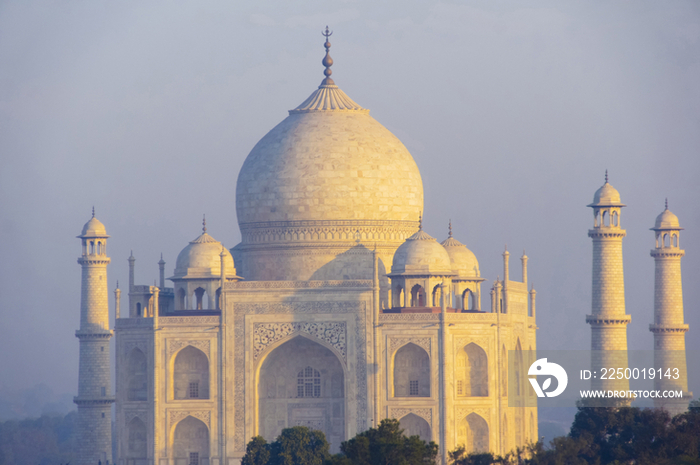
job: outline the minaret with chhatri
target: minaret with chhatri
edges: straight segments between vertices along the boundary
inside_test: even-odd
[[[621,203],[619,192],[608,183],[608,175],[606,170],[605,184],[595,192],[593,203],[587,206],[593,208],[594,218],[594,227],[587,232],[593,243],[592,272],[592,313],[586,317],[586,322],[591,325],[592,369],[595,373],[591,389],[629,391],[629,382],[625,379],[600,379],[604,368],[628,368],[626,327],[631,321],[631,316],[626,314],[625,304],[622,241],[627,232],[621,228],[620,212],[625,205]]]
[[[80,329],[75,332],[80,341],[79,362],[79,378],[78,395],[73,399],[78,408],[77,438],[79,437],[77,459],[77,465],[106,465],[112,462],[111,405],[115,400],[111,393],[109,342],[113,332],[109,328],[107,270],[110,259],[106,254],[107,233],[103,224],[95,218],[93,209],[93,216],[84,226],[80,237],[82,244],[82,254],[78,261],[82,268]]]
[[[681,259],[686,252],[680,248],[680,226],[678,217],[668,210],[668,202],[666,202],[665,210],[657,216],[654,228],[656,240],[655,248],[650,253],[655,263],[654,311],[654,322],[649,328],[654,337],[654,366],[662,376],[655,377],[655,389],[663,391],[668,390],[683,391],[683,398],[654,398],[654,407],[666,409],[672,416],[687,411],[688,401],[693,395],[688,391],[686,355],[685,350],[685,334],[689,328],[684,322],[683,299],[681,273]]]

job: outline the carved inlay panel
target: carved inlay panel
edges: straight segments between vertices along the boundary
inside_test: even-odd
[[[206,340],[201,339],[191,340],[182,340],[178,339],[176,340],[168,340],[168,348],[167,357],[168,359],[177,351],[184,347],[190,345],[204,352],[207,357],[210,358],[210,340],[206,339]]]
[[[187,417],[187,416],[191,416],[200,420],[205,423],[211,431],[211,425],[210,423],[211,415],[210,411],[206,410],[169,410],[169,427],[170,429],[180,421]]]
[[[399,420],[408,414],[412,413],[426,420],[432,429],[432,409],[428,408],[391,408],[389,416],[392,418]]]
[[[253,338],[254,360],[256,361],[269,345],[277,341],[296,333],[304,333],[326,342],[336,349],[342,356],[343,361],[347,362],[346,353],[346,322],[290,322],[288,323],[258,323],[254,324],[253,333]]]
[[[415,338],[396,338],[390,337],[388,345],[389,347],[389,353],[392,354],[398,349],[408,343],[412,343],[418,346],[423,348],[430,356],[431,352],[431,337]]]
[[[139,417],[140,420],[144,422],[144,424],[147,423],[146,418],[146,414],[147,414],[146,410],[127,410],[124,412],[125,424],[128,425],[135,417]]]
[[[135,347],[142,351],[144,355],[147,354],[147,349],[146,351],[147,343],[144,341],[127,341],[123,343],[123,354],[128,355]]]
[[[490,423],[490,409],[484,408],[457,408],[455,418],[457,424],[463,420],[471,413],[475,413],[479,415],[488,423]]]

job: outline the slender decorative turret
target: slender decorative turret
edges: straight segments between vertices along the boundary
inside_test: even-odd
[[[109,329],[107,267],[110,261],[106,254],[106,242],[108,237],[104,225],[94,217],[94,208],[93,216],[85,225],[80,236],[82,243],[82,255],[77,262],[82,266],[81,305],[80,328],[75,335],[80,339],[79,377],[78,396],[73,399],[78,406],[77,447],[77,465],[112,464],[111,405],[115,400],[111,393],[109,342],[113,332]]]
[[[625,313],[624,276],[623,269],[622,240],[627,232],[621,228],[620,216],[622,205],[619,192],[609,184],[606,170],[605,184],[595,192],[593,203],[587,206],[593,208],[594,218],[594,228],[587,232],[593,243],[592,278],[592,315],[587,315],[586,320],[591,326],[592,370],[596,373],[592,382],[592,389],[629,391],[629,381],[624,379],[601,379],[603,368],[627,369],[627,337],[626,328],[632,318]]]
[[[655,353],[654,368],[660,369],[663,376],[655,378],[655,389],[663,391],[671,390],[683,392],[683,398],[654,398],[654,407],[663,408],[673,415],[685,412],[692,393],[688,392],[686,355],[685,350],[685,333],[690,328],[684,322],[681,271],[681,260],[685,252],[680,247],[679,237],[681,228],[677,217],[668,210],[668,202],[666,208],[656,219],[654,228],[656,239],[656,247],[650,251],[655,263],[654,323],[649,326],[654,336],[654,347]]]

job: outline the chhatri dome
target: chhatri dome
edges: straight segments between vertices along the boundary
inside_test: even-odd
[[[326,37],[325,77],[319,87],[299,106],[289,111],[289,116],[270,131],[256,144],[246,159],[238,176],[236,194],[236,210],[243,240],[234,250],[235,263],[242,275],[254,280],[304,279],[365,278],[363,272],[319,275],[315,272],[336,255],[355,245],[357,240],[377,245],[379,255],[390,259],[393,252],[404,240],[418,229],[418,218],[423,208],[423,187],[419,170],[411,155],[401,141],[343,92],[330,77],[332,61],[329,54],[330,43]],[[284,256],[279,263],[270,264],[264,255],[274,246],[278,255],[295,248],[296,254],[317,256],[299,260],[287,273]],[[329,253],[325,258],[317,257],[319,253]],[[338,250],[328,250],[329,246],[337,246]]]
[[[420,230],[407,239],[396,251],[394,255],[391,270],[392,275],[436,275],[449,276],[454,274],[451,259],[446,249],[431,236],[424,232],[421,227]]]
[[[604,206],[617,206],[624,207],[625,205],[621,203],[621,198],[619,193],[608,181],[608,174],[606,169],[605,178],[605,184],[596,191],[594,195],[594,199],[592,204],[588,205],[589,207]]]
[[[681,229],[678,217],[669,210],[668,209],[668,202],[666,199],[665,209],[662,213],[658,215],[655,221],[655,225],[654,230],[677,229]]]
[[[453,271],[455,271],[459,277],[480,277],[479,264],[475,254],[463,244],[454,238],[452,234],[452,226],[450,221],[448,238],[444,241],[441,244],[447,252],[451,260]]]
[[[221,276],[221,254],[224,253],[224,264],[226,277],[236,277],[236,272],[233,259],[229,251],[224,248],[222,244],[207,233],[205,220],[203,223],[202,234],[188,244],[178,255],[173,278],[208,278]]]

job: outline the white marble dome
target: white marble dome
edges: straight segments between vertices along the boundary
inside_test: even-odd
[[[681,229],[678,217],[666,208],[662,213],[657,216],[654,229],[658,230],[667,229]]]
[[[619,192],[611,185],[606,180],[605,184],[601,187],[595,192],[594,197],[593,203],[588,206],[624,206],[621,202],[621,198]]]
[[[454,275],[451,259],[446,249],[432,237],[426,233],[421,229],[410,237],[394,252],[391,274],[435,275],[451,276]]]
[[[225,254],[224,258],[225,274],[232,277],[236,275],[233,258],[231,254],[227,249],[223,248],[222,244],[204,231],[199,237],[189,243],[180,253],[177,258],[175,270],[173,278],[209,278],[221,276],[221,259],[220,255],[223,249]]]
[[[106,229],[102,222],[101,222],[93,216],[84,226],[81,233],[81,237],[109,237],[106,232]]]
[[[457,273],[458,277],[480,277],[479,264],[475,254],[463,244],[450,235],[446,240],[441,243],[450,257],[453,271]]]
[[[242,230],[249,224],[278,222],[392,220],[416,222],[423,208],[423,187],[419,170],[411,155],[401,141],[334,85],[322,84],[304,103],[289,112],[289,116],[264,136],[248,155],[238,176],[236,195],[236,206],[239,224]]]

